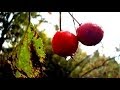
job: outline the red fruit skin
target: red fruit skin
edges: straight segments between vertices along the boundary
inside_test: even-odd
[[[98,26],[95,24],[90,23],[86,23],[82,25],[78,28],[77,29],[76,31],[78,40],[79,41],[83,44],[87,46],[93,46],[94,44],[94,46],[99,43],[102,39],[104,34],[103,30]]]
[[[74,53],[75,53],[78,47],[78,42],[77,37],[73,34],[67,31],[60,31],[56,32],[56,33],[53,38],[52,41],[52,48],[54,53],[59,55],[60,56],[66,57],[67,56],[72,56],[73,54]]]

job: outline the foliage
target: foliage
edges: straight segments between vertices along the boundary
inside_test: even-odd
[[[25,29],[29,21],[28,20],[29,12],[0,12],[0,29],[1,33],[0,42],[0,51],[5,52],[10,52],[13,48],[14,47],[18,44],[21,39],[22,36],[25,31]],[[40,16],[40,14],[36,12],[31,12],[31,18],[38,18],[36,17]],[[13,47],[5,48],[3,45],[3,44],[5,41],[13,45],[11,46]]]
[[[18,45],[13,51],[11,54],[12,54],[11,56],[12,60],[11,63],[12,61],[11,65],[13,69],[14,73],[17,78],[40,78],[44,76],[43,71],[45,69],[44,65],[44,61],[45,55],[43,46],[42,41],[42,40],[38,34],[35,28],[34,29],[32,25],[31,25],[26,32],[21,41]],[[15,55],[15,57],[12,56]]]
[[[4,61],[3,65],[5,66],[0,66],[0,69],[2,69],[3,67],[3,71],[2,70],[1,72],[1,76],[3,76],[2,74],[6,74],[3,72],[4,71],[5,71],[6,66],[4,65],[8,64],[9,66],[7,70],[11,70],[10,74],[14,74],[13,75],[9,77],[26,78],[40,78],[45,76],[46,75],[42,72],[45,70],[44,64],[45,64],[44,60],[45,56],[43,44],[42,40],[38,34],[38,32],[35,25],[34,27],[32,24],[28,25],[30,23],[28,19],[29,19],[28,13],[26,12],[21,12],[23,13],[19,13],[19,15],[15,18],[14,19],[13,25],[24,27],[22,28],[24,32],[25,33],[20,33],[22,34],[19,41],[18,42],[14,41],[18,44],[14,45],[13,46],[13,50],[12,48],[10,52],[8,52],[8,51],[4,53],[0,54],[1,58],[0,65],[2,61],[3,63]],[[15,32],[16,32],[15,29],[13,29],[9,31],[13,31],[12,30]],[[26,30],[24,29],[27,28]],[[14,32],[13,35],[15,34]],[[33,14],[32,12],[31,14]],[[18,38],[17,36],[16,38]],[[17,24],[19,25],[16,25]]]
[[[48,76],[49,77],[55,78],[55,77],[59,78],[61,77],[78,78],[117,78],[119,75],[119,64],[116,62],[114,56],[113,58],[107,57],[103,56],[105,55],[100,56],[98,50],[94,52],[93,56],[87,55],[87,53],[82,51],[79,47],[73,58],[71,58],[68,60],[53,53],[51,45],[51,41],[50,37],[48,40],[47,38],[44,33],[45,32],[40,32],[42,33],[41,34],[43,33],[44,37],[44,41],[45,39],[44,44],[46,52],[46,66],[47,68],[46,73]]]
[[[38,26],[30,23],[29,27],[28,25],[29,21],[28,20],[29,15],[28,12],[0,12],[0,23],[4,23],[0,27],[0,29],[2,32],[0,39],[0,49],[5,53],[0,54],[0,77],[17,78],[41,78],[45,77],[52,78],[59,78],[63,77],[70,78],[119,78],[120,76],[120,65],[115,61],[115,57],[110,58],[103,55],[99,55],[99,51],[95,51],[93,55],[87,55],[87,53],[82,51],[80,45],[75,54],[75,55],[68,60],[66,60],[66,58],[58,56],[59,55],[54,54],[54,53],[51,46],[51,38],[48,38],[44,32],[45,31],[38,31],[36,27]],[[2,46],[2,45],[6,40],[12,44],[14,46],[7,49],[3,47]],[[41,15],[36,12],[31,12],[31,16],[32,18],[36,18]],[[45,21],[46,23],[46,21],[43,17],[39,22],[39,24],[43,23]],[[10,17],[10,14],[13,14],[13,18],[10,20],[7,19]],[[55,27],[57,31],[59,28],[57,25]]]
[[[70,77],[83,77],[83,78],[87,77],[92,78],[90,77],[101,78],[110,78],[117,77],[117,76],[119,72],[119,65],[115,60],[114,58],[111,58],[103,56],[99,56],[99,54],[97,50],[92,57],[88,57],[88,58],[83,61],[85,62],[83,62],[79,65],[71,72]],[[86,60],[86,63],[85,61]]]

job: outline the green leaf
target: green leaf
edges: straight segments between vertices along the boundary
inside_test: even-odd
[[[17,78],[23,77],[22,78],[26,77],[31,78],[39,77],[44,76],[42,74],[42,67],[38,66],[40,67],[35,66],[35,63],[38,63],[33,60],[33,59],[37,57],[33,57],[35,56],[31,54],[37,54],[35,55],[39,58],[37,58],[40,63],[43,63],[44,61],[45,56],[43,44],[41,39],[34,27],[32,25],[28,27],[28,29],[23,37],[23,38],[19,44],[16,48],[17,52],[17,59],[14,61],[16,61],[15,64],[15,68],[16,66],[18,70],[17,70],[15,75],[16,75]],[[31,53],[34,52],[30,50],[34,50],[35,53]],[[41,72],[41,76],[40,75]],[[32,46],[34,47],[31,47]]]
[[[40,58],[40,59],[42,63],[42,58],[45,58],[45,54],[43,45],[42,40],[39,36],[39,38],[34,37],[33,40],[33,44],[35,48],[37,54]]]

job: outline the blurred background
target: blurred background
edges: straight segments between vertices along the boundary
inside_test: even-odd
[[[19,78],[28,78],[28,77],[32,78],[53,77],[51,78],[59,77],[82,78],[87,77],[108,78],[119,78],[120,74],[120,64],[119,66],[120,61],[119,57],[120,53],[120,34],[119,36],[120,30],[119,24],[120,22],[120,12],[70,12],[79,23],[88,23],[88,22],[96,24],[101,27],[104,32],[104,36],[101,42],[95,46],[86,46],[80,43],[79,42],[79,47],[72,59],[71,57],[69,57],[65,58],[57,55],[52,51],[51,42],[51,41],[54,35],[59,29],[59,20],[60,22],[59,12],[0,12],[0,71],[0,77]],[[61,12],[61,26],[62,30],[71,32],[72,33],[76,35],[76,31],[75,30],[79,27],[78,22],[74,24],[73,19],[68,12]],[[32,24],[31,26],[28,24]]]
[[[102,28],[104,32],[104,36],[101,42],[103,43],[101,44],[100,42],[98,45],[94,46],[85,46],[82,44],[80,44],[80,47],[82,50],[87,52],[87,54],[92,55],[95,50],[99,50],[100,54],[104,54],[104,55],[112,57],[114,56],[118,56],[120,53],[118,52],[116,52],[116,48],[114,47],[118,47],[119,49],[120,43],[120,34],[119,36],[120,30],[119,24],[120,22],[120,12],[71,12],[75,18],[80,22],[78,23],[85,23],[90,22],[98,25]],[[46,33],[48,37],[52,38],[54,35],[56,31],[55,30],[54,25],[58,25],[59,27],[59,12],[52,12],[52,14],[50,15],[46,12],[47,13],[43,12],[40,14],[47,20],[48,20],[49,23],[44,24],[40,25],[42,26],[37,28],[40,29],[38,30],[45,29],[45,33]],[[75,28],[76,27],[77,29],[79,26],[75,21],[75,27],[74,26],[73,19],[69,14],[68,12],[62,12],[62,22],[61,26],[63,30],[66,30],[71,32],[75,34],[76,34]],[[117,60],[120,58],[118,58],[116,59],[119,64],[120,62],[120,60]],[[37,21],[35,20],[33,20],[33,23],[37,23]]]

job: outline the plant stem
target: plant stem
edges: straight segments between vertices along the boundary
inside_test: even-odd
[[[59,12],[60,17],[58,18],[60,18],[59,20],[60,28],[60,32],[61,30],[61,12]]]
[[[75,20],[73,19],[74,27],[76,31],[75,23]],[[72,13],[72,15],[73,15],[73,14]]]
[[[68,12],[71,16],[79,25],[80,27],[81,25],[74,17],[70,12]]]
[[[31,12],[29,12],[28,21],[29,21],[28,25],[30,25],[31,21]]]

